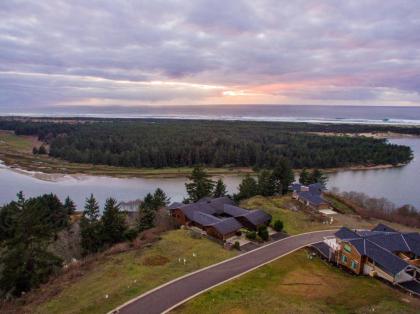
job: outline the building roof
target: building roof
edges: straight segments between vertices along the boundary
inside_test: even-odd
[[[235,206],[227,204],[225,204],[223,208],[223,212],[228,215],[234,217],[236,217],[247,214],[249,211],[245,209]]]
[[[374,227],[371,231],[388,232],[397,232],[397,231],[386,225],[381,223],[378,224],[378,225]]]
[[[242,228],[242,225],[234,218],[226,218],[228,219],[224,219],[217,223],[211,225],[211,227],[214,227],[217,231],[223,235],[225,235],[236,231]]]
[[[376,264],[380,265],[383,270],[393,275],[397,274],[407,267],[409,264],[388,250],[370,241],[365,239],[365,255],[372,259]]]
[[[263,211],[259,210],[253,210],[251,211],[247,211],[249,212],[244,215],[239,216],[242,217],[244,217],[246,219],[252,224],[255,226],[259,226],[260,225],[265,224],[270,221],[272,217],[268,214]]]
[[[320,194],[316,194],[315,192],[308,191],[304,191],[302,192],[298,192],[298,197],[308,202],[312,205],[316,206],[324,204],[328,204],[327,203],[324,199],[323,200]]]
[[[271,216],[260,210],[248,210],[235,206],[233,201],[227,197],[222,197],[220,198],[204,198],[195,203],[187,204],[183,204],[177,203],[171,204],[168,208],[172,209],[179,208],[189,220],[194,222],[203,226],[212,226],[219,232],[222,234],[227,234],[242,228],[241,223],[234,218],[243,217],[252,223],[252,224],[257,226],[266,223],[271,220]],[[232,217],[222,219],[215,216],[227,215]]]
[[[416,255],[420,255],[420,234],[416,233],[401,233],[385,225],[380,225],[369,231],[358,231],[356,232],[344,227],[338,230],[335,234],[336,237],[342,240],[350,243],[358,250],[360,254],[369,257],[385,271],[390,274],[395,275],[410,265],[394,253],[400,252],[411,252]]]
[[[323,190],[325,190],[321,183],[315,183],[308,185],[309,190],[312,194],[316,194],[320,195],[321,194]]]
[[[360,237],[357,233],[351,230],[346,227],[343,227],[339,229],[335,234],[336,237],[342,240],[355,239]]]
[[[217,223],[221,222],[222,220],[212,215],[207,214],[202,212],[196,211],[198,212],[194,212],[193,217],[193,221],[203,226],[208,226]]]
[[[300,192],[302,185],[299,183],[293,183],[289,186],[289,190],[290,189],[295,192]]]

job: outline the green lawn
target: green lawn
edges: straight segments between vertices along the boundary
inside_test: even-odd
[[[33,313],[104,313],[140,294],[182,275],[236,255],[235,251],[224,250],[220,245],[206,239],[193,239],[186,230],[175,230],[164,234],[161,240],[153,244],[150,248],[118,254],[107,258],[74,283],[69,285],[57,295],[47,302],[38,306],[28,305]],[[187,264],[182,263],[185,257]],[[192,257],[194,252],[197,257]],[[104,296],[108,294],[108,299]],[[182,261],[178,262],[180,257]]]
[[[379,281],[370,277],[354,276],[344,272],[316,258],[310,260],[305,250],[301,250],[260,268],[241,277],[209,291],[197,297],[183,305],[173,311],[175,313],[195,314],[216,313],[233,313],[237,314],[248,313],[370,313],[418,313],[419,301],[402,294]]]
[[[301,211],[295,211],[287,209],[293,201],[290,196],[285,196],[267,197],[257,196],[241,202],[242,207],[250,209],[261,209],[272,215],[273,219],[272,220],[273,222],[278,219],[282,221],[284,225],[284,231],[291,235],[305,232],[328,229],[336,227],[340,224],[338,222],[331,225],[326,225],[316,221],[312,221],[308,215]]]

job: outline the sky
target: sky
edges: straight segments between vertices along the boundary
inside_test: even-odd
[[[43,108],[77,108],[87,106],[102,108],[113,106],[146,106],[230,104],[285,104],[386,105],[415,106],[420,104],[420,1],[400,0],[304,1],[257,0],[247,1],[236,0],[152,1],[92,0],[50,1],[28,0],[22,1],[6,0],[0,2],[0,111],[33,110]]]

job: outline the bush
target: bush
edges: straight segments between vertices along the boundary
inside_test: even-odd
[[[269,234],[266,226],[260,226],[258,229],[258,235],[263,241],[267,241],[269,238]]]
[[[41,145],[39,149],[38,150],[38,154],[47,154],[47,151],[44,145]]]
[[[233,246],[235,249],[240,250],[240,243],[237,241],[236,240]]]
[[[131,228],[127,230],[124,233],[124,239],[131,242],[132,241],[137,237],[138,233],[138,232],[135,228]]]
[[[255,240],[257,236],[257,235],[255,231],[249,231],[248,233],[247,231],[246,238],[248,238],[250,240]]]
[[[280,232],[282,231],[284,226],[282,221],[278,220],[277,219],[274,223],[273,227],[275,231]]]

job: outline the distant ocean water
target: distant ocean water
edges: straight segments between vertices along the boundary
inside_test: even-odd
[[[53,116],[97,117],[110,118],[155,118],[178,119],[199,119],[222,120],[267,121],[285,121],[337,123],[387,124],[420,125],[420,107],[360,106],[330,106],[308,105],[221,105],[215,106],[202,105],[198,106],[159,106],[123,107],[116,106],[110,107],[87,107],[67,108],[62,107],[48,108],[48,112],[40,110],[31,113],[7,112],[2,115]]]

